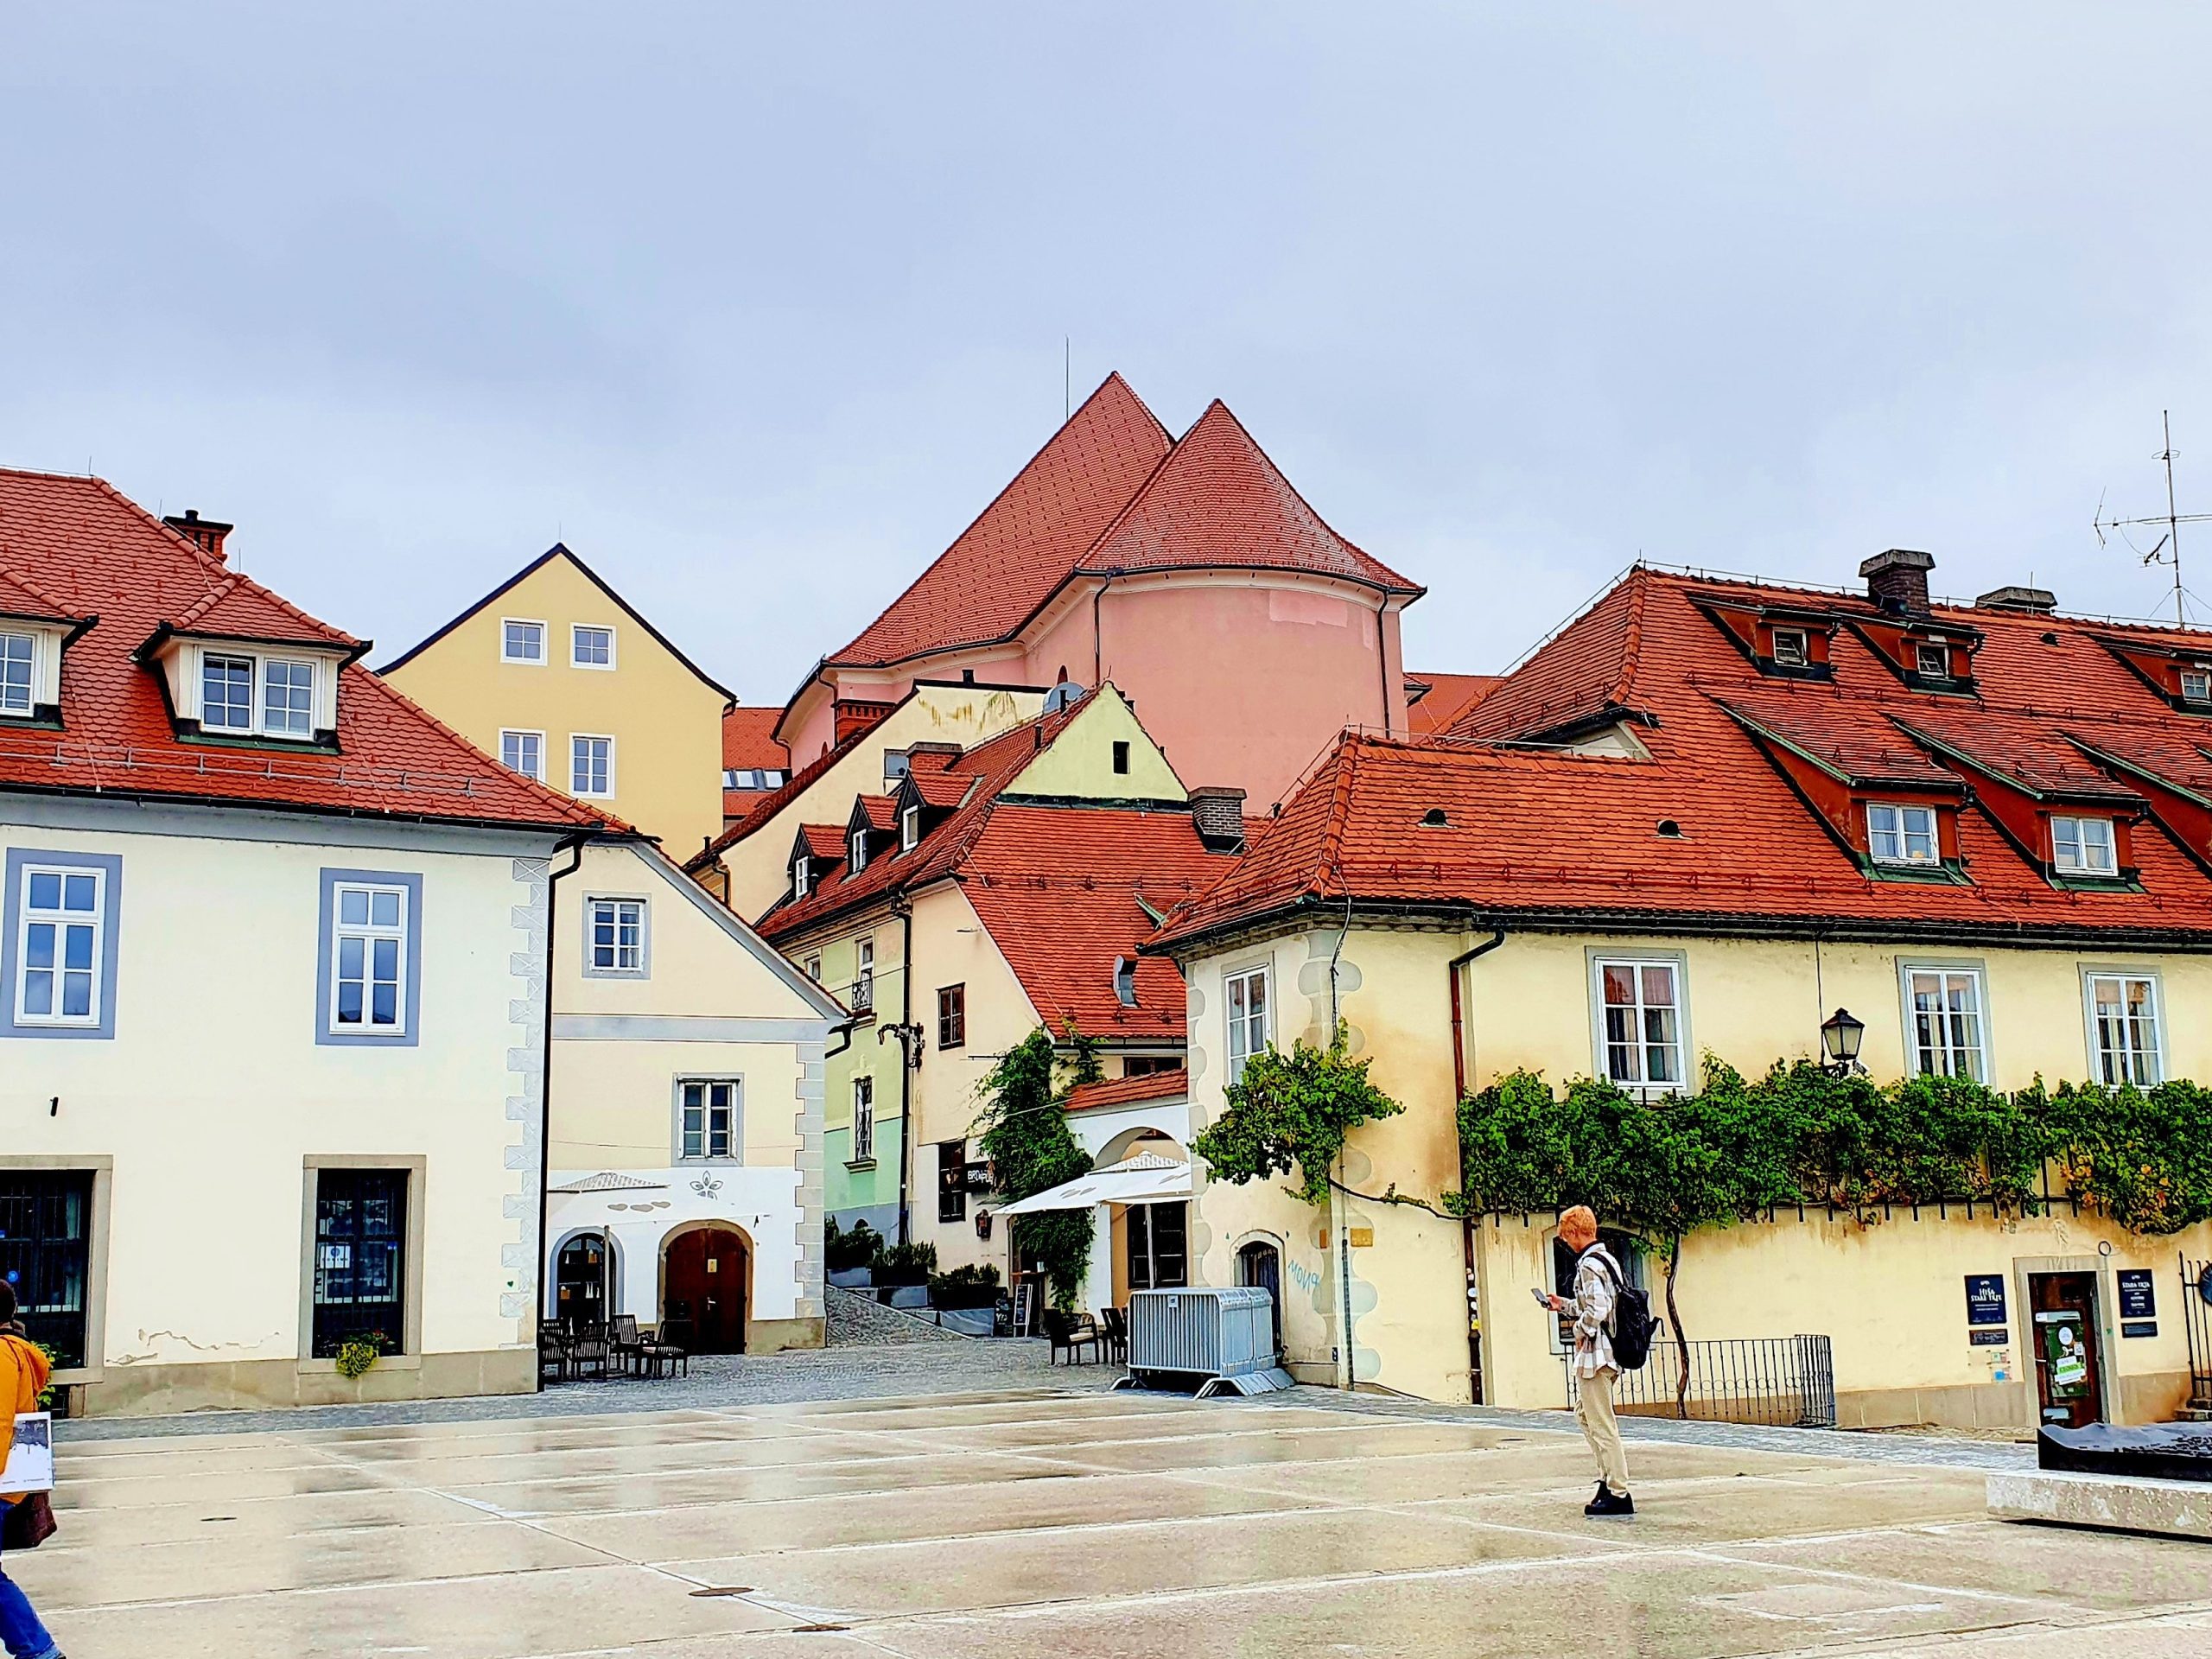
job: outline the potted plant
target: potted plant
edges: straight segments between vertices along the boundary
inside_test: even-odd
[[[863,1219],[857,1221],[850,1230],[842,1230],[833,1216],[827,1220],[825,1234],[825,1262],[829,1283],[842,1288],[868,1288],[874,1282],[874,1271],[885,1249],[882,1237]]]
[[[929,1282],[937,1267],[937,1254],[933,1244],[916,1243],[894,1246],[885,1251],[874,1274],[880,1300],[893,1306],[911,1308],[930,1306]]]

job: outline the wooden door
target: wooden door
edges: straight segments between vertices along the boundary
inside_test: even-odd
[[[750,1254],[741,1235],[717,1227],[681,1235],[668,1246],[662,1323],[672,1339],[696,1353],[736,1353],[744,1352]]]
[[[2095,1274],[2085,1272],[2030,1275],[2031,1319],[2040,1421],[2046,1425],[2077,1427],[2104,1421]]]

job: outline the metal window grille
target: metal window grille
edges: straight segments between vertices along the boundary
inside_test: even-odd
[[[406,1171],[327,1169],[318,1172],[314,1271],[313,1355],[330,1358],[347,1338],[359,1336],[381,1336],[385,1352],[398,1352],[404,1336],[404,1261],[408,1187]]]
[[[2187,1339],[2191,1381],[2190,1406],[2200,1410],[2212,1410],[2212,1302],[2207,1301],[2206,1292],[2212,1289],[2212,1261],[2193,1261],[2183,1255],[2179,1259],[2183,1280],[2183,1321]]]
[[[54,1347],[64,1369],[84,1364],[87,1348],[87,1293],[92,1176],[90,1171],[10,1172],[0,1175],[0,1276],[16,1291],[22,1320],[30,1338]]]

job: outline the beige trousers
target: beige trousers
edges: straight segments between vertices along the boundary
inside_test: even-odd
[[[1580,1426],[1598,1463],[1604,1483],[1614,1496],[1629,1495],[1626,1453],[1613,1408],[1613,1392],[1617,1371],[1606,1368],[1592,1376],[1579,1377],[1575,1412]]]

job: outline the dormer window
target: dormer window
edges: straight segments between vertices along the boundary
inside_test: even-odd
[[[849,868],[851,874],[858,874],[865,867],[868,855],[866,830],[855,829],[849,836]]]
[[[809,893],[810,860],[804,853],[794,857],[792,867],[793,899],[798,899],[805,898]],[[818,979],[820,975],[817,971],[813,976]]]
[[[29,633],[0,632],[0,715],[29,716],[33,712],[36,702],[35,679],[36,638]]]
[[[920,823],[921,808],[918,803],[907,804],[902,810],[899,818],[899,840],[902,851],[911,851],[918,845],[920,838]]]
[[[1116,957],[1114,971],[1114,985],[1118,1002],[1124,1007],[1137,1007],[1136,981],[1135,976],[1136,963],[1128,957]]]
[[[1941,861],[1935,808],[1878,802],[1869,804],[1866,809],[1870,855],[1877,863],[1893,866],[1932,866]]]
[[[248,655],[211,652],[201,657],[200,729],[204,733],[242,736],[258,735],[302,741],[314,737],[315,668],[311,662],[275,658],[258,659]]]
[[[2118,873],[2113,822],[2109,818],[2054,816],[2051,821],[2053,841],[2053,867],[2062,875],[2115,876]]]
[[[2196,703],[2212,703],[2212,670],[2190,669],[2180,671],[2179,677],[2181,696],[2185,702]]]
[[[1948,678],[1951,672],[1951,658],[1948,647],[1942,642],[1922,641],[1916,645],[1916,664],[1917,671],[1921,675],[1930,677]]]
[[[1803,667],[1809,660],[1808,637],[1802,629],[1778,629],[1772,632],[1772,660],[1777,665],[1787,667]]]

